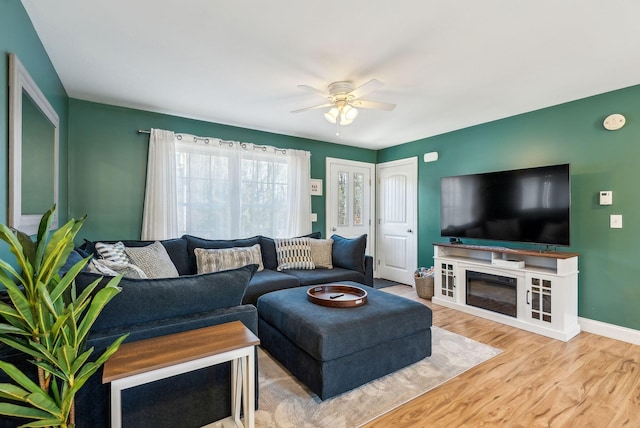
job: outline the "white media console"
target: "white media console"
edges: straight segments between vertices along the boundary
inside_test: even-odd
[[[563,341],[567,341],[580,332],[577,313],[578,263],[578,253],[569,253],[511,249],[503,247],[481,246],[458,244],[434,243],[434,303]]]

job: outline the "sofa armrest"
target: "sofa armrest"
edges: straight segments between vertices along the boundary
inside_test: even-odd
[[[371,286],[372,288],[374,283],[373,278],[374,258],[368,255],[365,255],[365,284]]]

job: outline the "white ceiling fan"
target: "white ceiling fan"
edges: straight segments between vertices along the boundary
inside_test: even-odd
[[[363,96],[380,88],[384,84],[376,79],[372,79],[355,89],[353,82],[349,81],[342,81],[334,82],[328,85],[328,93],[306,85],[299,85],[298,87],[328,99],[325,103],[305,108],[292,111],[293,114],[310,110],[331,107],[324,115],[327,121],[340,125],[347,125],[351,124],[358,114],[358,108],[383,110],[390,111],[394,109],[396,105],[395,104],[359,99]]]

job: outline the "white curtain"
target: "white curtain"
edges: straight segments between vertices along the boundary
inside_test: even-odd
[[[171,131],[155,129],[151,129],[149,144],[147,172],[141,240],[159,240],[179,237],[177,217],[176,170],[175,134]]]
[[[261,235],[273,237],[290,237],[311,233],[310,153],[302,150],[286,149],[201,137],[185,134],[175,134],[164,131],[152,130],[150,141],[148,174],[142,239],[165,239],[187,234],[213,239],[230,239]]]

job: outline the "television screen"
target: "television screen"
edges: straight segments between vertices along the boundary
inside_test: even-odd
[[[569,164],[557,165],[441,178],[441,236],[455,238],[468,238],[568,246],[570,242],[570,177]]]

